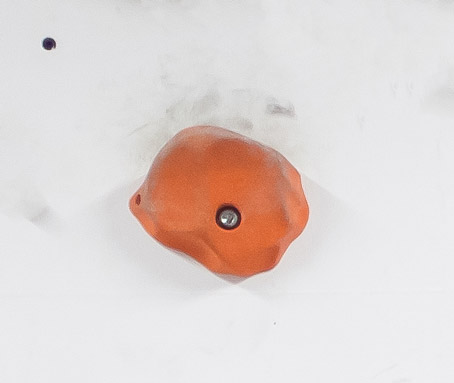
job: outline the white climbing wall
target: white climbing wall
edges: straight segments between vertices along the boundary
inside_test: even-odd
[[[160,382],[453,383],[454,374],[454,2],[448,0],[379,2],[375,1],[205,0],[34,0],[16,0],[0,4],[0,383]],[[224,126],[279,149],[300,171],[312,214],[307,227],[274,270],[245,280],[216,276],[188,258],[175,254],[148,237],[127,209],[128,200],[142,180],[158,149],[180,129],[201,123]],[[41,40],[54,37],[57,48],[44,51]]]

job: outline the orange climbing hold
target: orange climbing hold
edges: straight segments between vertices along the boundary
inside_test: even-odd
[[[242,276],[248,276],[271,269],[277,264],[290,244],[303,230],[307,222],[309,212],[299,173],[280,153],[246,137],[222,128],[207,126],[198,126],[182,130],[165,145],[155,159],[145,181],[130,200],[130,209],[148,233],[164,245],[189,255],[214,272]]]

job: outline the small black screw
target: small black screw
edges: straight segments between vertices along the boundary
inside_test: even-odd
[[[52,38],[48,37],[43,40],[42,45],[45,50],[51,50],[56,48],[56,41]]]

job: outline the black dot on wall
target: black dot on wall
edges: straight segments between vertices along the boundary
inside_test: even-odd
[[[46,50],[51,50],[56,48],[56,42],[53,38],[47,37],[42,42],[42,47]]]

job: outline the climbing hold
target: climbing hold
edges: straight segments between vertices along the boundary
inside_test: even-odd
[[[130,209],[148,233],[165,246],[186,253],[214,272],[242,276],[248,276],[271,269],[277,264],[292,241],[301,234],[307,222],[309,211],[298,171],[278,152],[246,137],[222,128],[209,126],[197,126],[182,130],[167,143],[156,157],[143,184],[130,200]]]

